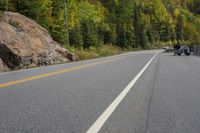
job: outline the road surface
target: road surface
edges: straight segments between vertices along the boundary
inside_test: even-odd
[[[170,54],[162,53],[158,50],[156,51],[147,51],[135,52],[103,58],[78,62],[30,69],[4,73],[0,73],[0,133],[85,133],[83,132],[93,133],[97,132],[104,133],[200,133],[200,58],[193,56],[188,57],[184,56],[179,57],[175,57]]]

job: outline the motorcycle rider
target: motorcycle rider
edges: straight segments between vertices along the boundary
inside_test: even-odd
[[[174,49],[177,50],[179,50],[181,47],[182,46],[178,43],[174,45]]]
[[[179,55],[180,56],[182,54],[181,49],[181,45],[178,43],[174,45],[174,50],[175,48],[174,55],[174,56]]]

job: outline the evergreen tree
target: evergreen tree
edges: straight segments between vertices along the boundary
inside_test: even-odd
[[[183,20],[182,16],[179,15],[177,19],[177,21],[176,34],[178,43],[180,43],[181,39],[182,41],[184,36],[183,29]]]
[[[138,48],[141,41],[140,40],[140,34],[139,36],[140,31],[140,27],[139,16],[140,18],[139,13],[139,8],[135,2],[134,13],[134,21],[133,26],[134,24],[135,39],[135,46],[133,47]]]
[[[82,29],[83,35],[83,39],[84,45],[83,43],[83,48],[88,49],[92,46],[98,46],[97,34],[96,27],[95,23],[93,21],[89,20],[90,21],[86,21],[82,22]]]
[[[188,4],[189,10],[197,15],[198,14],[200,14],[200,1],[198,0],[192,0],[188,2]]]
[[[8,10],[9,6],[9,1],[7,0],[1,0],[0,3],[0,11],[3,11]]]
[[[74,29],[70,30],[69,34],[70,36],[69,35],[70,40],[68,41],[70,41],[70,45],[77,48],[82,48],[83,46],[83,37],[81,32],[81,28],[79,27],[75,27]]]
[[[68,28],[70,32],[69,37],[70,45],[74,47],[80,48],[82,47],[88,49],[91,47],[98,47],[102,44],[112,44],[124,48],[126,47],[145,48],[151,43],[153,47],[153,43],[161,42],[166,43],[177,40],[180,42],[184,41],[193,42],[198,42],[200,34],[200,16],[199,18],[200,10],[200,4],[199,0],[66,0],[67,4],[68,20]],[[3,11],[7,10],[9,11],[18,12],[35,20],[47,29],[54,39],[64,45],[68,44],[64,8],[65,10],[64,0],[0,0],[0,10]]]
[[[50,26],[50,32],[53,38],[57,41],[63,44],[63,45],[67,45],[67,38],[66,27],[65,20],[64,11],[64,7],[63,0],[52,0],[52,12],[51,14],[52,18],[52,22]]]
[[[120,29],[118,31],[118,39],[117,37],[118,42],[118,46],[119,46],[123,48],[128,47],[128,41],[126,29],[127,27],[126,28],[126,23],[123,23],[121,27],[120,25]]]

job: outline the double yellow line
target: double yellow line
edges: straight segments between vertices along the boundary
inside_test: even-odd
[[[80,69],[87,68],[101,64],[107,63],[115,60],[121,59],[123,57],[119,58],[121,57],[113,59],[105,60],[103,61],[90,64],[83,65],[75,67],[62,70],[58,71],[52,72],[45,74],[34,76],[29,77],[22,79],[8,82],[4,83],[2,83],[0,84],[0,88],[6,87],[19,84],[34,80],[35,80],[48,77],[60,74],[65,73],[72,71],[74,71]]]

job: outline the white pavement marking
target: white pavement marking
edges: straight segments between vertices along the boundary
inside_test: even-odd
[[[154,59],[158,54],[157,52],[151,59],[144,67],[136,76],[128,85],[117,97],[108,107],[100,116],[94,123],[87,131],[86,133],[98,133],[99,131],[110,116],[115,110],[119,104],[124,98],[135,84],[137,81],[145,71]]]

